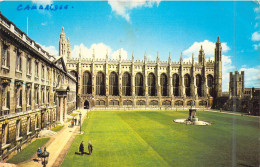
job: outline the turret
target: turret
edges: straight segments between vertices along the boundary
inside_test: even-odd
[[[221,97],[222,95],[222,50],[221,43],[219,39],[219,37],[218,36],[215,49],[214,66],[214,97]]]
[[[62,30],[60,34],[59,45],[59,56],[62,56],[64,60],[64,61],[66,65],[67,59],[67,43],[66,36],[64,31],[64,27],[62,27]]]
[[[134,50],[132,53],[132,62],[134,62]]]
[[[159,55],[158,51],[157,50],[157,55],[156,62],[159,63],[160,62]]]
[[[180,63],[182,66],[183,62],[182,53],[181,51],[180,59]]]
[[[67,40],[67,59],[70,59],[71,57],[71,47],[70,42],[68,37]]]
[[[145,49],[144,60],[145,64],[147,60],[146,50]]]
[[[92,60],[92,62],[95,62],[95,51],[93,47]]]
[[[201,48],[199,52],[198,61],[200,64],[204,64],[205,62],[205,55],[204,51],[202,47],[202,46],[201,44]]]
[[[169,51],[168,63],[169,64],[171,64],[171,53]]]
[[[194,53],[192,53],[192,63],[194,66]]]

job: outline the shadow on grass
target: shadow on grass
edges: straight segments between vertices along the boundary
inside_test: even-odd
[[[91,155],[89,153],[85,152],[81,153],[79,152],[75,152],[76,155],[82,155],[86,154],[87,155]]]
[[[35,162],[39,162],[41,160],[34,158],[33,161]]]

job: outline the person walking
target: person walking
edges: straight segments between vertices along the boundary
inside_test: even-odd
[[[89,155],[91,155],[93,150],[93,147],[90,141],[88,143],[88,147]]]
[[[37,157],[40,158],[41,158],[42,150],[40,146],[37,151]]]
[[[79,152],[80,152],[82,156],[84,152],[84,149],[83,140],[80,144],[79,148]]]
[[[71,127],[75,126],[74,125],[74,119],[72,119],[71,122]]]
[[[75,126],[77,126],[77,118],[75,118]]]

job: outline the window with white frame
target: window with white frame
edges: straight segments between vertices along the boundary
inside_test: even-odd
[[[47,104],[51,103],[50,102],[50,94],[49,87],[46,91],[47,95]]]
[[[39,77],[39,72],[38,74],[39,70],[38,72],[39,68],[39,64],[36,60],[35,62],[35,77]]]
[[[36,114],[35,119],[35,129],[38,129],[39,128],[38,121],[38,116]]]
[[[11,67],[10,66],[10,45],[5,43],[2,43],[2,67],[7,68]]]
[[[20,134],[21,130],[20,132],[21,128],[21,120],[17,120],[16,123],[16,139],[19,139],[20,138]]]
[[[38,105],[39,103],[39,96],[38,85],[36,85],[34,89],[35,105]]]
[[[9,81],[7,80],[2,80],[2,89],[1,96],[2,108],[0,116],[7,115],[9,114],[10,106],[10,94],[9,85]]]
[[[31,84],[27,84],[26,90],[27,88],[26,93],[26,100],[27,110],[31,110]]]
[[[16,71],[21,72],[22,70],[22,52],[18,49],[15,50],[16,54]]]
[[[43,64],[42,66],[42,78],[44,81],[45,77],[45,69]]]
[[[31,133],[31,121],[30,117],[27,117],[27,135],[30,131]]]
[[[2,124],[2,137],[1,135],[2,139],[2,146],[6,145],[7,144],[7,140],[8,128],[8,124]]]
[[[22,110],[21,111],[22,105],[22,83],[20,82],[16,82],[16,88],[15,92],[16,98],[16,112],[21,112]]]
[[[27,57],[27,74],[30,75],[31,75],[32,71],[31,72],[32,66],[32,62],[30,57]]]
[[[45,90],[43,86],[42,88],[42,105],[46,104],[45,103]]]
[[[51,69],[47,68],[47,81],[51,80],[50,79],[50,70]]]

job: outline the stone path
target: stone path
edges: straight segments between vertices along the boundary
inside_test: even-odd
[[[232,112],[231,110],[230,112],[224,111],[220,112],[219,110],[206,110],[204,111],[215,112],[224,114],[235,115],[242,116],[255,117],[260,117],[258,116],[250,115],[246,115],[246,113]]]
[[[71,122],[68,122],[64,124],[64,128],[56,135],[52,137],[54,139],[50,142],[52,143],[47,143],[47,145],[46,150],[50,153],[49,160],[47,166],[48,167],[56,166],[60,166],[64,159],[73,141],[77,134],[79,134],[79,126],[70,127]],[[28,161],[18,164],[19,167],[42,167],[42,165],[40,161],[38,162],[34,162],[33,159],[36,158],[36,153],[33,157],[33,158]],[[82,121],[81,121],[83,124],[87,110],[81,110],[82,116]],[[79,115],[77,115],[77,120],[79,120]]]

